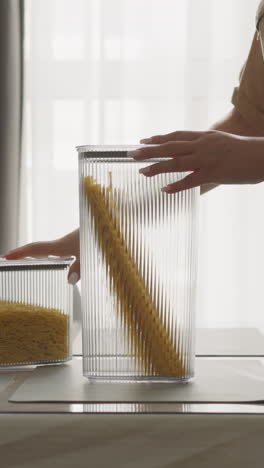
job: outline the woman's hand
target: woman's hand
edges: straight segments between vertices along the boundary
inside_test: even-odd
[[[25,245],[11,251],[4,255],[5,259],[12,260],[30,256],[31,257],[39,257],[52,255],[57,256],[75,256],[76,260],[71,266],[69,271],[68,278],[69,283],[74,284],[80,279],[80,251],[79,228],[63,237],[52,241],[41,242],[37,242]]]
[[[135,151],[128,152],[130,156],[139,161],[155,158],[164,158],[166,161],[153,164],[139,171],[147,177],[151,177],[160,173],[187,172],[192,172],[180,181],[167,185],[161,190],[170,194],[206,184],[255,184],[264,181],[264,138],[254,137],[245,137],[218,131],[193,132],[189,131],[179,131],[167,135],[157,136],[142,140],[141,143],[156,145],[154,146],[146,146]]]

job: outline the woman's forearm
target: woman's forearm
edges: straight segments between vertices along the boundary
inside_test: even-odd
[[[258,129],[256,129],[248,123],[236,109],[235,106],[224,118],[218,121],[210,127],[210,130],[216,130],[238,135],[245,136],[251,136],[260,137],[264,136],[264,128],[262,132]],[[206,193],[219,185],[215,184],[207,184],[202,186],[201,185],[200,193],[202,194]]]

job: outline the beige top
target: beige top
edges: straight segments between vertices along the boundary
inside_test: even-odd
[[[259,28],[260,23],[263,18],[264,14],[264,0],[262,0],[260,3],[260,4],[257,10],[256,19],[256,24],[258,30]]]
[[[238,111],[245,119],[245,120],[255,128],[262,131],[264,127],[264,47],[264,0],[262,0],[258,8],[256,18],[256,26],[257,30],[253,40],[247,60],[241,72],[239,86],[234,89],[232,98],[232,102]]]

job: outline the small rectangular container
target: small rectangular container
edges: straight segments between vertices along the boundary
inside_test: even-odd
[[[9,261],[5,260],[0,260],[0,368],[34,365],[51,364],[64,362],[72,359],[71,338],[72,308],[73,306],[72,287],[67,280],[69,268],[75,257],[63,258],[49,257],[47,258],[35,259],[29,258]]]
[[[135,161],[127,152],[136,147],[118,146],[78,146],[80,187],[80,233],[83,323],[83,375],[90,379],[116,382],[122,380],[130,381],[187,382],[194,376],[195,349],[194,344],[197,260],[198,220],[199,188],[171,195],[162,192],[161,188],[180,179],[187,174],[177,173],[164,173],[147,179],[138,170],[160,160]]]

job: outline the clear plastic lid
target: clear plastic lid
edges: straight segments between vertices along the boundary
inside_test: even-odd
[[[139,144],[137,145],[89,145],[77,146],[76,148],[78,152],[78,153],[105,152],[127,152],[145,145],[141,145]]]
[[[28,257],[16,260],[8,260],[4,258],[0,258],[0,271],[11,270],[27,270],[56,269],[66,269],[75,259],[75,257],[50,257],[36,258]]]
[[[142,144],[136,145],[94,145],[78,146],[76,147],[79,157],[79,162],[87,159],[96,160],[102,160],[104,163],[108,158],[112,162],[129,162],[142,163],[142,161],[135,160],[130,156],[129,152],[147,146]],[[152,157],[151,161],[155,162],[164,161],[164,158]],[[153,144],[149,144],[148,147],[157,146]]]

